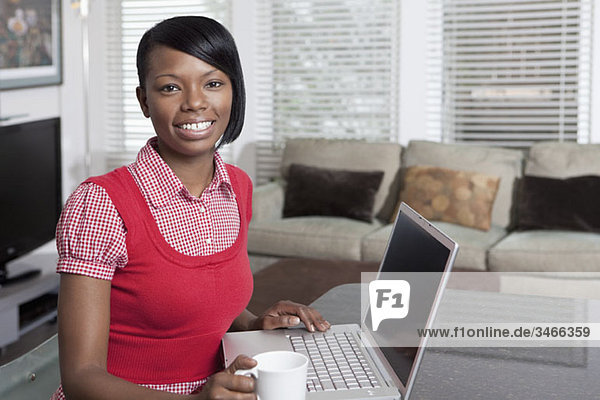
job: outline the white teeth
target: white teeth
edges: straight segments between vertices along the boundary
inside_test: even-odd
[[[202,130],[206,129],[210,127],[212,123],[212,121],[203,121],[205,122],[195,123],[188,123],[180,125],[181,128],[188,130]]]

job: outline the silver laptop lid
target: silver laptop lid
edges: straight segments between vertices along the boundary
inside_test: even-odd
[[[458,245],[446,235],[405,203],[401,203],[385,252],[378,275],[378,279],[385,279],[385,273],[418,273],[425,272],[436,280],[428,283],[427,287],[416,292],[411,290],[411,304],[409,314],[400,323],[408,323],[422,327],[429,327],[433,321],[441,295],[458,251]],[[420,362],[423,354],[425,344],[422,340],[418,347],[377,347],[373,350],[388,363],[387,367],[394,371],[395,377],[391,374],[395,384],[400,390],[404,399],[409,395]],[[385,335],[386,329],[385,324],[389,321],[382,321],[378,332]],[[370,315],[369,310],[363,322],[370,329]],[[395,329],[393,324],[400,320],[391,320],[388,326],[389,331]],[[377,341],[376,334],[373,339]]]

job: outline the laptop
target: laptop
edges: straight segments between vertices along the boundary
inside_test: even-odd
[[[309,333],[305,328],[295,328],[266,331],[252,331],[227,333],[222,340],[224,361],[227,366],[240,354],[253,355],[267,351],[286,350],[302,352],[310,358],[306,400],[365,399],[408,399],[421,361],[426,343],[424,339],[412,347],[383,347],[369,330],[370,310],[366,311],[362,327],[357,324],[334,325],[326,332]],[[420,290],[417,308],[412,298],[408,316],[422,322],[421,327],[430,327],[458,250],[456,243],[406,204],[401,202],[377,276],[385,278],[385,273],[404,272],[432,272],[436,278],[428,286],[427,290]],[[380,324],[384,328],[387,320]]]

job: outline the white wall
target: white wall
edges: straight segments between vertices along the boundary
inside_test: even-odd
[[[234,10],[232,17],[233,26],[232,33],[236,41],[244,73],[247,96],[246,109],[246,116],[243,130],[240,136],[233,144],[233,151],[235,163],[252,177],[256,176],[255,140],[256,122],[254,116],[256,113],[256,66],[257,47],[255,43],[256,33],[256,0],[233,0]]]
[[[84,148],[83,98],[81,72],[81,24],[76,12],[70,8],[70,0],[62,0],[62,51],[63,81],[62,85],[0,91],[0,116],[5,117],[20,114],[25,114],[25,116],[7,121],[5,125],[56,117],[61,117],[62,135],[63,201],[66,197],[85,176],[83,156]]]
[[[78,10],[71,9],[70,0],[62,0],[63,12],[63,83],[60,89],[60,95],[57,100],[60,105],[60,115],[62,124],[63,174],[63,201],[78,184],[87,177],[84,158],[85,150],[85,118],[83,82],[81,22]]]
[[[426,37],[427,15],[427,1],[401,1],[400,44],[400,108],[399,112],[400,120],[398,141],[403,145],[414,139],[426,139],[426,121],[427,69],[426,61],[427,49]]]

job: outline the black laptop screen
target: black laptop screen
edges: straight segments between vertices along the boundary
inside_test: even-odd
[[[382,273],[405,272],[428,272],[443,273],[451,252],[449,248],[442,243],[409,217],[406,213],[399,213],[381,269]]]
[[[425,327],[433,306],[438,289],[443,278],[443,274],[452,252],[449,248],[417,223],[406,213],[401,212],[398,216],[381,269],[380,279],[386,279],[385,273],[408,273],[413,275],[426,276],[426,284],[422,284],[417,287],[411,287],[410,312],[403,320],[385,320],[381,322],[377,334],[386,335],[393,335],[397,330],[399,324],[406,326]],[[380,347],[381,350],[405,387],[414,364],[418,347]],[[366,316],[365,322],[370,329],[370,315]],[[427,274],[411,274],[413,273],[429,273]]]

